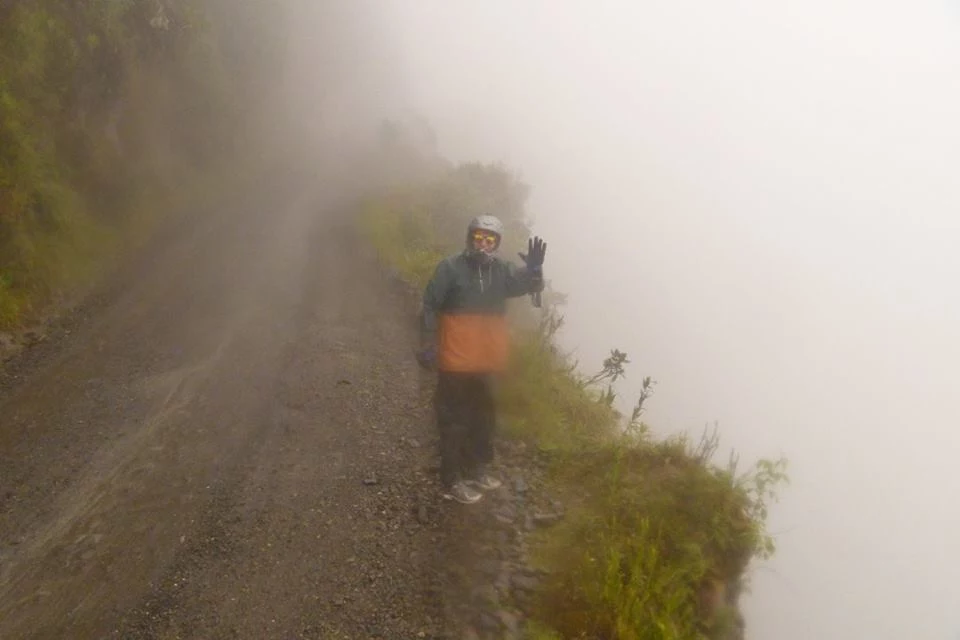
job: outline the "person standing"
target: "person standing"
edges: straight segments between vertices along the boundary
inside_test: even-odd
[[[480,215],[468,224],[465,250],[440,260],[424,292],[421,314],[421,348],[417,356],[421,367],[437,371],[437,383],[433,399],[436,421],[440,436],[440,476],[445,498],[471,505],[482,498],[481,490],[494,490],[503,484],[487,470],[494,457],[493,443],[496,421],[496,409],[493,390],[494,378],[506,369],[509,355],[509,331],[506,315],[508,299],[542,292],[544,286],[542,267],[547,246],[538,236],[528,240],[528,254],[519,254],[526,266],[519,267],[497,255],[503,239],[503,224],[494,215]]]

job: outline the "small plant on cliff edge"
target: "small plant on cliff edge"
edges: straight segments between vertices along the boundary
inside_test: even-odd
[[[613,406],[616,396],[613,390],[613,384],[620,378],[625,376],[625,365],[630,363],[627,354],[617,349],[612,349],[610,355],[604,361],[601,370],[583,381],[582,386],[586,387],[604,382],[608,384],[599,399],[601,403],[609,407]]]
[[[626,429],[626,435],[632,438],[637,442],[643,442],[649,437],[650,433],[649,426],[640,419],[645,409],[644,404],[653,394],[653,388],[657,383],[649,375],[643,379],[642,383],[641,392],[636,403],[633,408]]]

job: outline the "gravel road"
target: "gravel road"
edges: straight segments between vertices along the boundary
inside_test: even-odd
[[[439,500],[434,478],[434,436],[412,350],[415,338],[409,313],[351,231],[344,203],[291,186],[268,193],[236,194],[233,204],[141,257],[112,284],[50,329],[44,340],[4,364],[0,380],[0,638],[205,638],[451,638],[444,612],[444,514],[457,507]]]

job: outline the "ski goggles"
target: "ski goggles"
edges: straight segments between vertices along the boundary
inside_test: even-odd
[[[474,245],[490,249],[496,248],[500,240],[498,235],[494,233],[481,230],[477,230],[472,233],[471,238],[474,244]]]

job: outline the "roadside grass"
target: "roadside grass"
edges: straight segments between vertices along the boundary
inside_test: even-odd
[[[0,330],[14,327],[17,323],[30,316],[39,308],[93,278],[104,261],[104,256],[115,253],[120,237],[117,232],[87,216],[74,213],[66,218],[55,232],[37,228],[21,228],[5,248],[10,267],[0,274]]]
[[[55,208],[56,221],[43,224],[25,218],[14,228],[8,228],[8,241],[2,246],[5,269],[0,269],[0,331],[13,330],[36,321],[49,309],[83,292],[117,267],[122,260],[137,253],[153,236],[161,225],[171,223],[206,207],[251,170],[245,163],[225,162],[221,165],[208,167],[204,175],[182,176],[175,189],[143,184],[129,199],[123,210],[109,217],[91,214],[89,205],[73,191],[63,187]]]
[[[770,558],[776,547],[765,527],[767,509],[786,479],[786,460],[762,460],[741,473],[735,456],[723,465],[713,460],[720,441],[715,430],[694,438],[684,435],[658,439],[641,417],[656,383],[648,377],[631,415],[622,415],[615,407],[614,385],[630,362],[625,354],[615,349],[597,373],[585,376],[556,345],[553,337],[563,323],[554,306],[546,304],[539,318],[522,313],[516,322],[512,363],[500,390],[500,409],[507,436],[528,442],[547,460],[549,489],[565,506],[565,518],[533,534],[531,560],[546,576],[535,597],[528,637],[535,640],[598,638],[622,640],[730,640],[743,637],[743,621],[737,605],[752,560]],[[445,230],[465,227],[466,217],[497,198],[483,192],[483,187],[511,185],[502,168],[471,164],[468,171],[456,167],[432,183],[402,187],[368,200],[359,215],[359,226],[382,260],[414,286],[424,287],[440,257],[459,249],[455,235]],[[524,231],[523,220],[510,219],[505,222]],[[458,216],[449,214],[451,201],[458,202]]]

